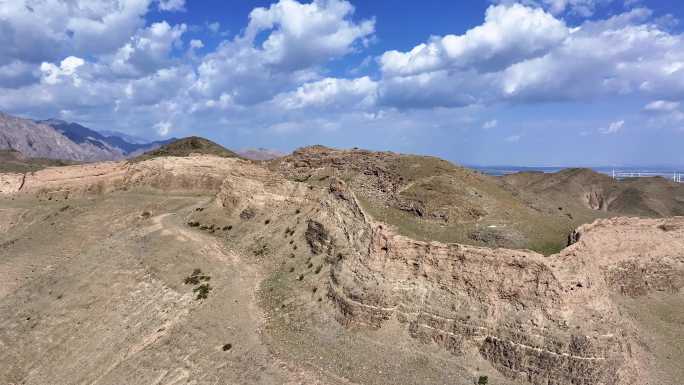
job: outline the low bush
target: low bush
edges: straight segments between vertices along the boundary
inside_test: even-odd
[[[212,288],[211,287],[208,283],[205,283],[193,289],[193,292],[197,294],[196,299],[197,300],[206,299],[208,296],[208,294]]]

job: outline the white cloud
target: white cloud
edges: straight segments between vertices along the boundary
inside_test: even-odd
[[[603,20],[585,22],[578,26],[569,28],[549,14],[537,9],[516,4],[489,7],[485,23],[459,36],[434,37],[408,52],[389,51],[379,58],[383,76],[379,86],[381,104],[404,108],[456,107],[471,104],[491,104],[500,102],[531,103],[553,101],[584,100],[605,97],[632,95],[676,100],[684,97],[684,36],[671,33],[649,20],[652,12],[640,8]],[[454,45],[456,54],[449,54],[444,42],[449,38],[460,43]],[[537,26],[539,33],[531,32],[532,26]]]
[[[22,0],[0,1],[0,65],[12,60],[18,60],[32,63],[53,62],[69,55],[81,56],[102,54],[111,52],[119,47],[140,27],[144,25],[144,16],[151,0],[48,0],[44,1]]]
[[[303,4],[292,0],[281,0],[267,8],[256,8],[250,13],[249,22],[244,34],[222,44],[216,51],[205,56],[198,68],[199,77],[192,91],[199,96],[213,99],[226,92],[239,104],[253,104],[265,101],[282,92],[320,78],[320,67],[329,61],[350,53],[374,32],[374,21],[367,20],[357,23],[351,20],[354,9],[350,2],[340,0],[318,1]],[[260,42],[256,35],[266,33],[264,41]]]
[[[622,130],[624,126],[625,122],[624,120],[620,120],[618,121],[612,122],[606,127],[599,129],[599,131],[603,134],[614,134]]]
[[[564,23],[540,9],[529,8],[519,4],[491,6],[487,10],[484,23],[468,31],[463,35],[448,35],[441,37],[433,37],[426,43],[420,44],[408,52],[390,51],[383,54],[379,60],[383,73],[387,76],[400,75],[404,76],[450,68],[460,69],[475,68],[480,72],[500,70],[525,59],[544,55],[548,51],[562,42],[569,32]]]
[[[659,100],[648,103],[644,108],[644,110],[650,112],[671,112],[677,110],[680,104],[679,102],[668,101],[662,100]]]
[[[505,141],[513,143],[519,142],[522,137],[521,135],[512,135],[505,138]]]
[[[162,11],[185,11],[185,0],[159,0],[158,8]]]
[[[374,20],[366,20],[356,23],[349,19],[354,12],[354,8],[349,2],[342,0],[315,0],[310,3],[302,3],[292,0],[281,0],[267,8],[256,8],[249,14],[249,21],[242,40],[253,45],[258,34],[264,31],[271,31],[257,49],[257,53],[267,65],[286,70],[296,70],[323,63],[333,58],[342,56],[353,51],[355,43],[362,42],[374,32]]]
[[[165,21],[155,23],[144,29],[139,30],[127,43],[117,50],[111,60],[111,67],[114,72],[121,75],[134,76],[138,76],[155,71],[161,67],[169,64],[169,57],[173,47],[181,44],[181,37],[186,31],[188,27],[184,24],[172,26]]]
[[[494,120],[490,120],[483,123],[482,128],[487,129],[492,129],[498,126],[498,122],[495,118]]]
[[[287,109],[299,109],[307,107],[314,107],[333,106],[336,108],[347,108],[352,106],[363,107],[369,107],[374,105],[377,89],[377,83],[372,80],[368,77],[363,77],[355,79],[347,79],[327,78],[317,81],[304,84],[295,91],[280,95],[276,100],[278,106]]]
[[[70,56],[61,61],[59,66],[52,63],[44,62],[40,65],[40,70],[42,73],[42,80],[49,85],[54,85],[60,83],[65,78],[71,78],[76,86],[80,86],[80,80],[76,72],[77,69],[85,64],[84,60],[80,58],[72,56]]]

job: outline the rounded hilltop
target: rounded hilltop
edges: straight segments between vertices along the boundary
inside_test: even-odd
[[[198,154],[213,155],[223,157],[239,158],[240,156],[236,153],[210,140],[196,136],[190,136],[173,141],[154,150],[145,153],[132,159],[133,162],[136,162],[158,157],[170,156],[181,157],[186,157],[192,154]]]

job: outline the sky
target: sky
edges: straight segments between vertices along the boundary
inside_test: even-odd
[[[59,118],[101,130],[112,130],[149,139],[202,135],[229,148],[264,147],[288,152],[304,145],[319,144],[341,148],[355,147],[439,156],[460,164],[540,166],[684,166],[684,3],[668,0],[524,0],[403,1],[317,0],[313,1],[177,0],[0,0],[0,111],[34,119]]]

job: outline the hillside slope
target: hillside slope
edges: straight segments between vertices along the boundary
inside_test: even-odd
[[[38,158],[80,161],[120,160],[147,151],[154,149],[175,139],[160,141],[140,143],[130,143],[125,138],[114,135],[107,136],[81,125],[53,119],[42,121],[34,121],[0,113],[0,150],[11,150],[18,151],[28,158]]]
[[[137,152],[144,152],[153,150],[163,145],[175,140],[175,138],[161,141],[143,142],[129,142],[126,137],[114,135],[106,135],[76,123],[61,121],[63,120],[49,119],[50,120],[40,121],[40,123],[49,125],[61,133],[74,142],[80,145],[91,145],[97,147],[106,152],[111,152],[111,156],[109,160],[121,159]]]
[[[0,149],[10,149],[18,151],[28,157],[58,159],[79,161],[104,160],[116,156],[116,152],[110,149],[104,150],[91,144],[78,145],[49,125],[38,123],[28,119],[24,119],[0,113]]]
[[[494,200],[500,192],[496,181],[436,160],[366,152],[349,175],[364,179],[358,185],[322,171],[348,170],[351,165],[317,168],[316,158],[328,166],[332,150],[316,148],[307,161],[308,183],[291,180],[305,165],[283,172],[294,160],[269,165],[279,171],[237,158],[206,155],[159,157],[138,162],[111,162],[44,169],[27,175],[0,173],[0,325],[0,383],[44,384],[48,383],[148,384],[152,383],[311,384],[442,384],[471,385],[486,375],[491,384],[623,385],[676,384],[684,375],[678,359],[684,352],[682,327],[684,300],[684,219],[607,218],[576,229],[571,247],[546,257],[537,252],[417,240],[397,233],[397,227],[378,219],[357,197],[362,194],[384,197],[396,176],[420,184],[426,176],[450,182],[474,180],[477,192]]]
[[[567,169],[556,173],[524,173],[512,174],[502,177],[506,184],[513,187],[523,198],[541,210],[553,210],[560,206],[588,216],[597,211],[615,215],[626,215],[656,217],[684,215],[684,186],[659,177],[615,180],[608,176],[588,169]]]
[[[622,215],[658,217],[684,214],[684,187],[661,179],[643,179],[618,182],[604,175],[585,169],[569,169],[555,174],[527,173],[514,174],[502,178],[488,176],[437,158],[353,149],[343,150],[314,146],[297,150],[293,154],[271,162],[270,167],[290,179],[323,186],[333,176],[347,182],[357,195],[364,208],[375,217],[393,226],[402,234],[418,239],[462,243],[482,246],[532,249],[546,254],[555,253],[567,245],[568,236],[574,228],[599,218]]]
[[[74,162],[42,158],[29,158],[17,151],[13,150],[0,150],[0,173],[24,173],[33,172],[47,167],[64,166]]]

